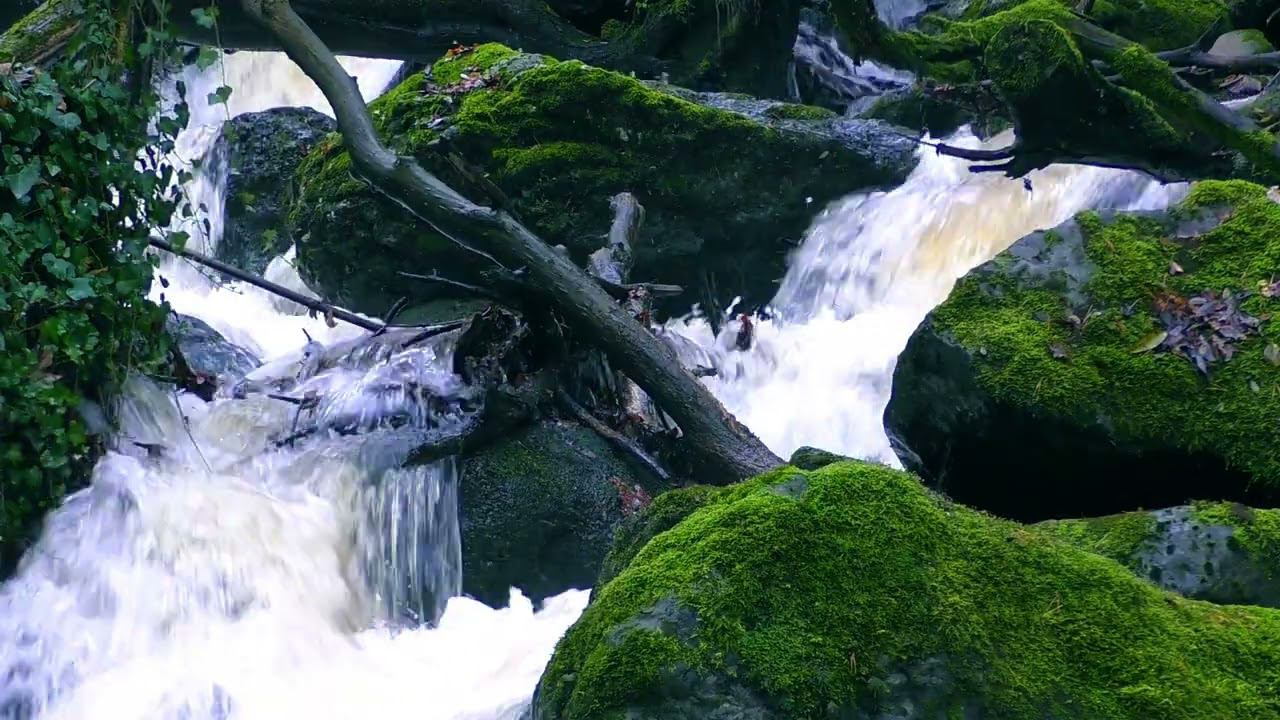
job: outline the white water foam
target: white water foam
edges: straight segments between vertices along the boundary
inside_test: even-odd
[[[773,319],[755,322],[755,346],[747,353],[733,349],[739,324],[731,320],[716,339],[707,323],[694,317],[669,323],[666,330],[687,340],[687,362],[718,367],[720,374],[705,381],[730,410],[784,458],[804,444],[898,466],[881,419],[889,399],[894,366],[911,333],[930,310],[946,298],[958,278],[1033,230],[1055,226],[1081,210],[1092,208],[1154,209],[1165,206],[1186,192],[1185,186],[1163,186],[1138,173],[1079,166],[1056,166],[1030,174],[1030,185],[993,173],[971,174],[967,162],[921,147],[919,164],[904,184],[891,191],[849,196],[826,209],[814,222],[792,260],[772,307]],[[946,142],[970,148],[983,145],[964,129]],[[1005,134],[986,143],[991,148],[1010,142]]]
[[[508,608],[494,609],[462,597],[456,473],[451,461],[410,468],[399,467],[415,436],[408,430],[385,429],[354,436],[337,429],[395,415],[413,418],[407,427],[453,422],[452,410],[430,407],[426,400],[459,390],[449,369],[447,338],[408,350],[355,351],[317,369],[301,350],[305,329],[316,341],[310,351],[361,336],[361,330],[303,315],[249,286],[216,283],[185,261],[164,258],[153,291],[180,312],[197,317],[271,362],[252,377],[288,385],[299,370],[309,368],[290,394],[316,390],[325,401],[306,419],[321,429],[305,442],[276,444],[297,426],[294,406],[259,395],[208,402],[136,379],[122,397],[115,448],[96,466],[90,487],[71,496],[48,519],[39,543],[25,556],[15,577],[0,587],[0,718],[7,720],[263,719],[300,718],[343,720],[368,717],[455,720],[513,720],[527,703],[556,642],[586,606],[587,591],[569,591],[537,609],[515,589]],[[237,53],[207,72],[184,77],[192,107],[192,126],[179,138],[178,152],[187,163],[205,157],[226,117],[287,104],[329,110],[315,87],[287,59],[277,54]],[[209,209],[187,223],[193,247],[210,252],[220,237],[225,167],[204,163],[187,189],[194,205]],[[398,63],[343,59],[367,97],[377,93],[398,69]],[[208,106],[205,96],[222,83],[235,88],[228,109]],[[278,282],[301,284],[282,257],[268,270]]]

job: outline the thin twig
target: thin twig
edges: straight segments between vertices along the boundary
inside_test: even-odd
[[[628,453],[659,479],[665,482],[670,481],[670,473],[634,442],[606,425],[573,399],[563,390],[558,389],[555,394],[560,403],[580,421],[592,430],[624,452]]]

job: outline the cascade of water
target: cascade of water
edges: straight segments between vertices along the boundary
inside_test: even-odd
[[[320,398],[317,406],[305,411],[260,393],[203,401],[138,378],[121,396],[113,448],[95,468],[91,485],[48,516],[42,537],[0,592],[0,718],[251,718],[312,717],[514,718],[526,702],[556,640],[585,607],[586,591],[554,597],[538,612],[515,590],[509,609],[493,610],[461,597],[461,554],[457,510],[457,473],[452,461],[404,468],[403,460],[425,430],[461,420],[465,409],[440,399],[463,392],[447,361],[452,351],[445,337],[411,347],[358,342],[359,330],[296,314],[253,288],[215,282],[184,261],[166,257],[158,271],[169,287],[155,286],[179,311],[198,317],[270,361],[247,379],[249,385]],[[280,54],[238,53],[204,74],[189,71],[185,79],[194,119],[178,141],[178,154],[197,171],[185,191],[202,213],[186,222],[194,245],[210,252],[220,238],[225,167],[208,153],[225,118],[284,104],[328,109],[311,83]],[[382,88],[399,63],[343,59],[368,97]],[[234,88],[229,108],[207,105],[206,94],[222,83]],[[300,285],[282,258],[268,271]],[[317,340],[300,351],[305,331]]]
[[[828,208],[814,221],[801,248],[795,252],[772,308],[774,318],[756,323],[754,348],[746,353],[733,349],[738,323],[730,322],[717,339],[706,323],[695,318],[669,323],[667,331],[693,341],[682,343],[691,362],[716,365],[721,374],[705,380],[726,406],[783,457],[805,444],[897,465],[882,423],[897,356],[922,318],[948,295],[956,279],[1032,230],[1056,225],[1077,212],[1092,207],[1151,209],[1165,206],[1186,191],[1183,186],[1162,186],[1137,173],[1078,166],[1055,166],[1030,175],[1030,190],[1019,180],[969,172],[967,163],[922,147],[919,165],[903,185],[889,192],[851,195]],[[946,142],[974,148],[981,143],[964,129]],[[988,142],[993,147],[1010,141],[1003,135]]]

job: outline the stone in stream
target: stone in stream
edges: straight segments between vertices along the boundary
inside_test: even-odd
[[[1048,521],[1035,526],[1076,545],[1118,561],[1140,576],[1163,588],[1187,597],[1225,604],[1243,604],[1280,608],[1280,510],[1253,509],[1236,503],[1200,503],[1148,512],[1140,511],[1093,519]]]
[[[186,389],[207,399],[211,398],[219,385],[238,380],[260,366],[261,362],[252,352],[230,342],[205,322],[197,318],[177,313],[171,313],[166,320],[166,330],[175,342],[178,356],[180,360],[178,372]]]
[[[289,107],[243,114],[226,123],[212,152],[216,158],[219,154],[228,164],[223,235],[214,253],[216,258],[255,275],[263,275],[272,259],[286,251],[293,242],[292,230],[288,223],[288,206],[294,190],[294,173],[307,154],[318,142],[336,129],[336,123],[329,117],[309,108]]]
[[[912,475],[877,465],[847,460],[809,472],[787,467],[731,487],[680,490],[657,499],[647,512],[666,517],[650,539],[619,535],[620,544],[641,546],[594,594],[591,605],[561,641],[539,684],[530,715],[535,720],[752,718],[764,719],[935,720],[943,718],[1037,718],[1051,720],[1148,720],[1159,717],[1212,717],[1218,720],[1275,720],[1274,688],[1280,680],[1280,610],[1208,604],[1166,593],[1116,562],[1044,531],[971,510],[930,492]]]
[[[1092,516],[1134,508],[1177,505],[1192,499],[1229,499],[1266,507],[1280,497],[1280,325],[1273,318],[1280,309],[1280,209],[1263,186],[1236,181],[1200,183],[1183,203],[1163,213],[1085,212],[1052,231],[1033,233],[965,277],[913,335],[898,363],[885,424],[919,457],[910,466],[960,500],[1018,519]]]
[[[498,45],[486,45],[437,63],[428,74],[416,74],[369,106],[378,130],[396,151],[415,155],[430,170],[478,203],[491,204],[493,199],[447,161],[450,152],[485,174],[510,202],[512,211],[551,245],[564,244],[579,262],[598,247],[611,221],[609,198],[622,190],[634,193],[647,210],[631,279],[683,285],[686,293],[666,308],[681,313],[700,300],[705,307],[724,306],[741,290],[749,305],[767,302],[784,270],[787,251],[799,243],[814,214],[831,201],[853,190],[889,187],[903,180],[915,164],[915,144],[885,122],[839,119],[826,110],[738,96],[695,93],[572,62],[519,53]],[[359,311],[381,312],[399,296],[457,296],[456,288],[400,276],[402,270],[426,274],[434,270],[453,280],[477,283],[488,261],[437,235],[350,176],[350,158],[335,139],[322,142],[297,171],[301,193],[291,212],[298,231],[298,263],[304,279],[324,298]]]
[[[589,588],[594,583],[617,527],[629,513],[622,496],[655,494],[664,489],[592,431],[574,423],[545,420],[522,429],[465,459],[461,464],[460,497],[464,593],[495,607],[505,607],[511,587],[518,587],[535,602],[573,588]]]

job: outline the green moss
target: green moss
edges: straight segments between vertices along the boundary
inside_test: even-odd
[[[850,462],[807,473],[785,468],[724,491],[678,525],[650,541],[623,573],[599,591],[592,605],[560,643],[543,679],[539,699],[541,716],[560,720],[629,716],[673,697],[675,681],[689,676],[730,678],[763,696],[780,716],[801,719],[866,714],[909,700],[927,717],[1142,719],[1263,719],[1280,717],[1280,613],[1259,608],[1214,606],[1169,595],[1138,579],[1114,562],[1013,523],[998,520],[933,497],[913,477],[881,466]],[[673,604],[693,614],[696,627],[648,621]],[[898,679],[911,669],[925,689],[912,696]],[[806,487],[802,492],[778,492],[778,484],[794,485],[799,476]]]
[[[1088,20],[1112,32],[1128,38],[1155,50],[1171,49],[1186,46],[1196,40],[1228,11],[1227,3],[1222,0],[1096,0]],[[1020,3],[1016,0],[1004,0],[988,2],[974,2],[966,11],[964,19],[970,21],[996,14]],[[1063,6],[1071,10],[1078,4],[1073,0],[1057,0]]]
[[[1258,559],[1260,565],[1266,568],[1269,578],[1280,576],[1280,510],[1251,508],[1235,503],[1215,503],[1203,502],[1194,504],[1193,511],[1196,519],[1205,524],[1226,526],[1235,529],[1233,540],[1250,556]]]
[[[80,26],[84,10],[81,0],[49,0],[23,17],[7,30],[0,33],[0,62],[19,62],[35,64],[58,39],[65,41]]]
[[[598,585],[604,585],[625,569],[641,549],[655,536],[672,528],[691,514],[716,498],[723,489],[706,486],[694,486],[666,492],[655,499],[650,506],[630,518],[619,527],[612,546],[602,565]]]
[[[443,86],[451,86],[460,82],[464,73],[473,73],[484,74],[500,63],[517,56],[518,52],[500,44],[490,43],[480,45],[468,51],[438,61],[431,67],[431,77],[434,82]]]
[[[637,194],[647,211],[634,271],[636,279],[653,279],[661,269],[665,281],[698,291],[709,268],[730,268],[723,284],[752,296],[773,292],[770,278],[785,265],[785,250],[810,221],[810,204],[823,204],[854,188],[884,184],[902,177],[913,158],[904,142],[897,157],[882,149],[852,149],[838,135],[770,123],[675,97],[675,92],[619,73],[530,55],[515,55],[500,46],[485,46],[448,61],[454,68],[489,63],[490,82],[463,92],[446,90],[416,74],[369,106],[376,127],[394,151],[411,156],[476,202],[491,203],[484,191],[445,160],[446,152],[460,155],[506,193],[519,217],[545,239],[583,255],[597,248],[610,220],[609,198],[622,190]],[[424,285],[393,276],[370,281],[359,292],[343,290],[360,267],[357,256],[395,245],[399,262],[410,256],[424,267],[447,267],[455,280],[476,281],[477,259],[392,212],[350,177],[348,154],[333,141],[316,148],[298,174],[302,195],[292,214],[300,236],[310,234],[310,242],[299,242],[299,261],[326,297],[369,312],[380,312],[399,295],[420,295]],[[417,248],[443,248],[439,257],[419,256]],[[749,287],[739,280],[747,276],[761,279]]]
[[[1129,566],[1144,547],[1157,535],[1158,527],[1156,518],[1152,513],[1139,511],[1096,518],[1047,521],[1033,526],[1072,544]]]
[[[838,117],[837,113],[826,108],[806,105],[786,103],[780,103],[765,110],[765,115],[771,119],[784,120],[790,119],[797,120],[809,120],[814,121],[825,120]]]
[[[1276,138],[1266,131],[1247,132],[1229,127],[1204,110],[1191,94],[1178,88],[1171,68],[1149,51],[1139,46],[1132,46],[1119,53],[1111,62],[1122,77],[1126,85],[1142,93],[1154,103],[1170,121],[1214,139],[1223,145],[1236,150],[1260,170],[1273,176],[1280,176],[1280,160],[1276,156]]]
[[[1280,341],[1280,323],[1264,322],[1260,335],[1243,340],[1234,359],[1214,365],[1207,381],[1180,355],[1140,350],[1159,329],[1153,299],[1169,292],[1184,298],[1207,291],[1255,291],[1241,306],[1254,317],[1267,318],[1280,309],[1280,301],[1256,294],[1261,283],[1272,280],[1280,263],[1280,206],[1266,199],[1264,188],[1240,182],[1203,182],[1175,214],[1180,217],[1198,216],[1227,201],[1233,207],[1223,223],[1198,237],[1173,239],[1167,225],[1150,218],[1122,216],[1106,220],[1088,212],[1077,218],[1093,274],[1083,289],[1085,303],[1072,308],[1050,282],[1025,287],[983,272],[966,277],[934,315],[936,325],[966,347],[983,349],[974,356],[979,384],[997,400],[1090,426],[1105,425],[1117,441],[1139,447],[1179,447],[1188,452],[1210,452],[1267,485],[1280,484],[1280,446],[1274,442],[1280,410],[1280,377],[1262,355],[1266,345]],[[1055,358],[1050,347],[1064,348],[1067,358]],[[1170,274],[1172,262],[1176,262],[1187,272]],[[1002,284],[999,299],[991,295],[992,285]]]

